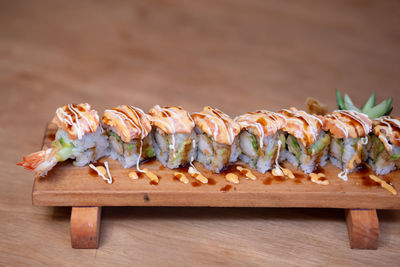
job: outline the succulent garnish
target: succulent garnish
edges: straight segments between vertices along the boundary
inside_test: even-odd
[[[392,103],[392,98],[385,100],[383,100],[380,104],[376,105],[375,101],[376,99],[376,95],[374,91],[371,95],[367,100],[362,106],[361,108],[357,108],[354,104],[350,97],[346,93],[342,96],[338,89],[336,91],[336,100],[338,109],[343,110],[354,110],[365,114],[371,119],[375,119],[380,117],[385,116],[390,114],[393,108],[391,105]]]

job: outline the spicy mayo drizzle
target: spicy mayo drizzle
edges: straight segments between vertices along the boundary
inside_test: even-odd
[[[381,140],[384,145],[386,149],[389,153],[392,149],[392,144],[399,145],[400,143],[400,123],[399,119],[395,118],[392,118],[388,116],[384,116],[380,118],[379,118],[374,121],[374,131],[376,136]]]
[[[206,106],[203,111],[194,113],[192,115],[195,121],[196,125],[200,127],[207,135],[212,136],[217,142],[226,144],[231,145],[236,137],[240,130],[240,126],[235,122],[226,114],[219,110],[208,106]],[[212,125],[214,127],[209,127]]]
[[[345,138],[361,136],[362,137],[367,136],[371,130],[371,125],[366,122],[370,119],[364,120],[368,117],[356,111],[348,110],[336,110],[331,113],[325,116],[328,120],[331,119],[336,127],[340,130]],[[354,133],[358,136],[350,136],[349,128],[354,128]],[[359,128],[355,127],[355,123],[362,127],[362,131],[359,131]],[[367,140],[363,138],[363,144],[367,144]],[[345,121],[343,117],[347,118],[347,121]],[[365,117],[363,120],[362,116]]]
[[[85,127],[80,120],[81,118],[85,121],[88,128],[90,132],[94,133],[97,129],[96,125],[98,124],[98,117],[97,112],[93,112],[93,117],[94,121],[90,120],[85,113],[90,111],[90,105],[86,103],[84,104],[78,104],[80,105],[73,104],[69,104],[65,106],[58,108],[56,112],[56,116],[58,120],[61,124],[65,124],[69,126],[66,128],[72,128],[76,130],[77,138],[81,139],[85,133],[86,128]]]
[[[280,112],[286,116],[287,125],[283,129],[288,132],[294,136],[306,147],[310,146],[312,144],[316,141],[317,137],[320,132],[323,125],[323,121],[318,117],[299,110],[294,110],[284,109]],[[294,124],[298,127],[293,127]]]
[[[171,136],[171,142],[168,147],[173,151],[175,151],[175,134],[180,132],[185,133],[190,133],[194,127],[194,122],[192,118],[188,112],[184,110],[180,107],[161,107],[157,105],[150,110],[151,120],[154,124],[162,130]],[[159,126],[165,126],[163,127]]]
[[[245,114],[239,116],[234,119],[235,122],[239,123],[242,128],[255,128],[256,133],[259,137],[260,148],[263,148],[263,141],[265,136],[273,135],[286,124],[286,120],[284,116],[280,114],[274,112],[263,110],[258,110],[254,112],[249,112]]]

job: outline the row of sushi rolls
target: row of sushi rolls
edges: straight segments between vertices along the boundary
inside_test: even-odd
[[[355,107],[348,95],[341,96],[337,91],[338,110],[322,115],[312,114],[293,108],[283,109],[277,112],[262,110],[251,112],[232,118],[218,109],[207,106],[200,112],[190,113],[180,107],[161,107],[157,105],[150,109],[147,114],[139,108],[127,104],[105,110],[101,120],[97,112],[88,103],[66,105],[57,109],[53,121],[58,127],[54,141],[50,147],[27,156],[17,164],[34,171],[37,176],[44,176],[59,162],[72,159],[75,166],[88,165],[107,181],[112,182],[108,163],[102,171],[92,164],[103,157],[109,157],[120,162],[124,168],[136,168],[137,173],[149,171],[140,167],[141,163],[154,157],[170,170],[189,165],[189,173],[206,183],[203,176],[192,163],[197,161],[212,172],[219,173],[233,163],[240,161],[262,173],[269,171],[276,176],[293,176],[292,172],[280,165],[285,161],[308,174],[312,174],[317,168],[322,167],[329,161],[340,169],[337,177],[347,182],[349,173],[356,171],[359,164],[369,164],[376,175],[383,175],[400,168],[400,118],[387,115],[391,112],[391,98],[376,106],[374,93],[361,108]],[[372,175],[370,176],[384,187],[392,187],[382,179]],[[248,177],[255,176],[247,169]]]

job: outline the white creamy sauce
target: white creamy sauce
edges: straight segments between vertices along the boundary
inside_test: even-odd
[[[319,126],[318,128],[318,123],[313,123],[315,122],[309,119],[311,118],[315,120],[320,123],[322,127],[323,123],[318,117],[308,114],[303,111],[292,111],[287,109],[283,109],[283,110],[291,115],[296,118],[287,118],[287,121],[298,125],[300,129],[301,129],[305,130],[303,120],[307,123],[311,132],[310,133],[312,137],[314,143],[320,131],[320,127]],[[305,137],[303,130],[299,130],[294,133],[298,140]]]
[[[278,146],[277,155],[275,159],[275,170],[279,175],[283,175],[283,173],[281,169],[281,165],[280,167],[279,163],[278,159],[279,160],[280,151],[282,143],[281,140],[278,140]]]
[[[92,132],[96,132],[95,131],[92,126],[87,117],[78,110],[74,108],[72,104],[69,104],[65,107],[73,114],[74,118],[63,109],[62,107],[57,109],[56,114],[57,118],[63,123],[66,123],[76,130],[77,135],[78,139],[82,138],[84,134],[84,129],[83,131],[82,126],[79,121],[79,116],[84,119],[87,123],[91,131]],[[90,106],[87,104],[85,104],[88,110]],[[64,116],[63,119],[60,115],[60,112]]]
[[[137,171],[144,173],[145,173],[145,171],[141,169],[140,168],[139,166],[141,158],[142,153],[142,149],[143,143],[142,139],[140,139],[140,152],[137,159],[136,166]]]
[[[345,181],[348,181],[348,175],[349,169],[346,168],[346,169],[339,173],[338,176],[340,178]]]
[[[361,118],[359,113],[355,111],[349,110],[337,110],[332,113],[339,113],[348,117],[358,122],[362,127],[364,131],[365,136],[366,135],[371,131],[371,127],[362,119]]]
[[[112,183],[112,179],[111,175],[109,171],[108,164],[106,161],[104,164],[106,168],[107,173],[109,177],[105,177],[93,164],[89,164],[89,167],[95,171],[96,171],[96,172],[99,176],[103,178],[103,180],[107,181],[108,184],[111,184]]]
[[[332,117],[340,124],[336,124],[336,125],[344,134],[346,139],[347,137],[348,139],[349,133],[347,127],[335,114],[330,114],[326,116],[329,117],[327,118]]]

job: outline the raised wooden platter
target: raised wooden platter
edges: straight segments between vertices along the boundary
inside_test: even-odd
[[[183,206],[187,207],[198,206],[223,207],[304,207],[327,208],[342,208],[347,210],[346,214],[352,248],[376,248],[379,229],[376,209],[400,209],[400,195],[393,195],[368,178],[371,170],[365,169],[349,175],[349,181],[345,182],[337,177],[340,170],[329,164],[319,171],[324,173],[330,184],[326,185],[315,184],[309,180],[308,176],[292,168],[296,178],[292,179],[272,176],[270,172],[263,174],[251,170],[257,176],[257,180],[249,180],[239,173],[234,166],[221,174],[213,174],[199,164],[194,164],[199,171],[209,179],[209,184],[202,184],[186,173],[191,183],[184,184],[174,178],[174,171],[187,172],[186,168],[178,170],[170,170],[164,167],[157,161],[153,161],[142,164],[140,168],[148,168],[160,178],[160,182],[156,185],[151,183],[149,179],[143,176],[136,180],[130,179],[127,174],[135,169],[125,169],[116,161],[106,158],[100,161],[108,161],[113,179],[113,184],[108,184],[99,177],[92,175],[89,167],[75,167],[68,161],[57,165],[45,178],[35,178],[32,195],[34,205],[45,206],[73,206],[71,218],[71,236],[72,246],[76,248],[97,248],[98,244],[101,206]],[[400,189],[400,171],[382,177],[396,189]],[[56,126],[51,124],[47,128],[44,138],[43,146],[49,146],[54,138]],[[240,184],[234,185],[226,181],[225,176],[226,172],[232,172],[240,176]]]

